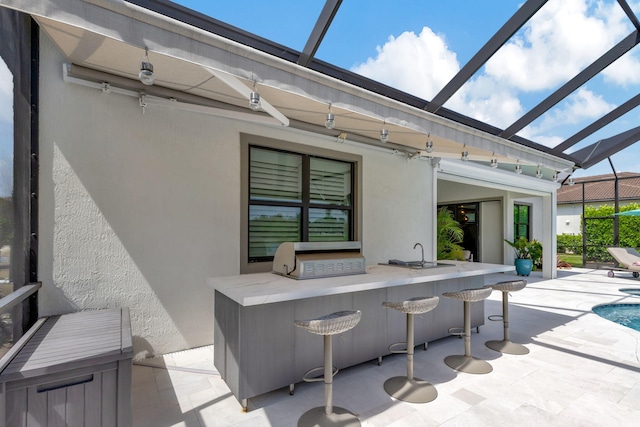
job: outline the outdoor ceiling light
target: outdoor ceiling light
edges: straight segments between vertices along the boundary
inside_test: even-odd
[[[330,130],[334,128],[335,126],[335,121],[334,116],[332,113],[328,113],[327,116],[327,118],[325,122],[325,127]]]
[[[335,126],[335,119],[333,114],[331,110],[331,103],[329,103],[329,111],[327,115],[327,120],[326,118],[325,125],[326,129],[330,130],[334,128]]]
[[[492,158],[490,162],[490,166],[493,168],[497,168],[498,166],[498,162],[497,158]]]
[[[260,95],[256,90],[256,83],[254,79],[253,86],[253,90],[250,94],[249,100],[249,104],[250,108],[254,111],[256,111],[260,110],[261,106]]]
[[[469,160],[468,155],[468,151],[463,151],[461,155],[461,159],[464,163],[465,162]]]
[[[258,92],[252,91],[250,95],[249,102],[250,108],[254,111],[259,111],[261,107],[260,96]]]
[[[521,174],[522,173],[522,169],[520,165],[518,164],[516,164],[514,172],[517,174]]]
[[[536,178],[540,179],[544,176],[543,175],[542,171],[540,167],[538,167],[536,171]]]
[[[432,153],[434,149],[433,146],[433,141],[432,141],[429,139],[428,138],[426,145],[425,151],[428,153]]]
[[[389,138],[389,134],[387,129],[386,128],[382,128],[380,132],[380,140],[383,144],[384,143],[388,142]]]
[[[149,62],[148,55],[148,49],[149,48],[145,47],[145,55],[141,64],[139,74],[139,78],[141,82],[145,85],[153,85],[155,79],[153,69],[153,65]]]

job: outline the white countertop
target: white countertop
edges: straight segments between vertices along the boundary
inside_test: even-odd
[[[515,267],[511,265],[448,261],[439,261],[439,263],[450,265],[426,269],[414,269],[384,265],[371,265],[366,268],[367,274],[362,274],[314,279],[297,280],[272,273],[261,273],[209,278],[207,284],[236,302],[243,306],[250,306],[315,297],[324,296],[435,281],[474,276],[503,272],[514,271]]]

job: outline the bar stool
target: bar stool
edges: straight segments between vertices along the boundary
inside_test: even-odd
[[[462,300],[464,304],[464,328],[463,333],[464,335],[465,355],[451,355],[446,357],[444,361],[450,367],[458,371],[475,374],[485,374],[492,371],[492,366],[487,362],[483,360],[477,359],[471,356],[471,329],[470,306],[471,302],[481,301],[489,297],[492,291],[490,287],[474,289],[468,289],[456,292],[452,292],[442,293],[445,297]]]
[[[316,318],[307,320],[295,320],[294,324],[313,334],[323,335],[324,341],[324,366],[311,369],[304,374],[303,380],[307,382],[324,381],[325,387],[325,406],[314,408],[304,413],[298,421],[298,426],[360,426],[361,424],[355,415],[343,408],[333,406],[333,391],[332,387],[333,377],[338,371],[338,367],[333,367],[332,360],[332,336],[348,331],[357,325],[361,318],[361,310],[355,311],[340,311]],[[324,371],[323,377],[310,377],[311,372]]]
[[[413,372],[414,362],[413,358],[414,354],[414,315],[428,312],[434,309],[437,305],[439,301],[439,297],[416,297],[400,302],[383,302],[382,305],[387,308],[392,308],[406,314],[406,342],[396,343],[389,346],[390,353],[407,353],[407,373],[406,377],[402,376],[393,377],[387,380],[384,384],[385,391],[391,396],[400,400],[412,403],[426,403],[434,400],[437,396],[437,391],[433,385],[419,378],[414,378]],[[393,347],[406,344],[406,350],[394,350]]]
[[[503,340],[492,340],[485,343],[487,347],[496,351],[508,354],[519,355],[529,354],[529,349],[522,345],[510,341],[509,334],[508,296],[510,292],[514,292],[522,290],[526,285],[526,280],[517,280],[513,281],[506,281],[487,286],[495,290],[502,292],[502,305],[503,315],[492,315],[488,316],[489,320],[494,321],[503,320],[504,338]]]

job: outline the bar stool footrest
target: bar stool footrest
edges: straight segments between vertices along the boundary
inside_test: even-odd
[[[324,366],[319,367],[313,368],[307,371],[303,376],[303,381],[308,382],[315,382],[324,381],[324,375],[323,375],[319,377],[314,377],[310,376],[311,373],[316,372],[318,371],[323,372],[324,368]],[[336,366],[332,366],[332,370],[333,368],[332,377],[336,375],[339,371],[339,370]]]
[[[493,321],[502,321],[504,320],[504,316],[500,314],[495,314],[497,315],[489,315],[487,318],[488,320]]]
[[[393,354],[405,354],[409,351],[406,347],[407,342],[399,342],[397,343],[392,344],[388,347],[388,351]],[[405,348],[401,350],[393,348],[399,346],[403,346]]]
[[[465,332],[463,327],[452,327],[448,329],[448,333],[451,335],[461,337],[465,335]]]

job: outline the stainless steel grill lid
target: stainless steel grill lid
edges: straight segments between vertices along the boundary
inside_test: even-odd
[[[284,242],[278,248],[274,257],[273,266],[273,272],[291,278],[302,279],[339,276],[365,273],[366,262],[361,253],[361,242],[349,241],[347,242]]]

